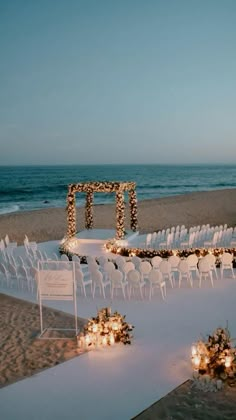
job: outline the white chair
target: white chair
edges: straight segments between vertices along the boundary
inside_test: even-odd
[[[106,263],[108,262],[108,258],[107,257],[102,255],[102,256],[97,257],[98,264],[99,264],[101,268],[103,268],[105,264]]]
[[[189,266],[186,260],[180,260],[179,265],[178,263],[179,279],[179,288],[181,285],[181,283],[184,278],[190,283],[191,287],[193,287],[192,276]]]
[[[12,247],[13,249],[17,247],[17,242],[10,242],[9,236],[6,234],[5,239],[5,244],[6,248],[8,247]]]
[[[120,270],[116,269],[112,271],[110,275],[111,285],[111,297],[113,300],[114,291],[119,289],[122,290],[123,296],[125,300],[126,297],[126,292],[125,290],[128,284],[128,282],[126,281],[124,281],[124,275]]]
[[[140,264],[139,268],[138,272],[139,271],[141,275],[141,279],[144,281],[148,279],[148,276],[151,270],[152,270],[152,266],[150,262],[148,261],[142,261]]]
[[[115,260],[115,264],[116,264],[119,270],[121,270],[125,263],[126,263],[126,259],[122,256],[118,255],[120,256],[117,256]]]
[[[23,290],[24,286],[25,286],[28,291],[32,291],[32,285],[29,277],[25,267],[23,266],[19,266],[17,270],[18,280],[19,284]]]
[[[151,300],[151,298],[153,295],[154,289],[157,288],[160,290],[162,297],[163,300],[165,300],[166,294],[166,284],[161,273],[158,271],[154,269],[153,269],[149,272],[148,277],[150,290],[149,291],[149,300]]]
[[[112,261],[107,261],[104,265],[103,267],[103,271],[105,276],[105,279],[110,281],[111,279],[111,273],[115,270],[115,266],[113,262]]]
[[[169,263],[170,261],[171,266],[171,270],[173,274],[174,278],[175,278],[176,273],[178,278],[179,274],[178,266],[181,260],[179,259],[181,258],[175,255],[171,255],[168,259]]]
[[[213,271],[217,280],[218,278],[216,267],[216,257],[212,254],[208,254],[203,258],[209,262],[212,273]]]
[[[200,260],[199,261],[199,287],[201,287],[202,279],[206,279],[205,280],[209,278],[211,282],[212,287],[214,287],[213,279],[212,275],[211,266],[210,268],[210,264],[204,257]]]
[[[90,286],[91,294],[93,294],[92,285],[92,280],[90,279],[84,279],[84,275],[81,269],[75,269],[75,278],[77,286],[80,288],[86,298],[87,296],[86,291],[86,287],[89,286]],[[77,264],[78,264],[78,262],[74,263]]]
[[[69,261],[69,259],[67,255],[66,254],[62,254],[61,257],[61,261]]]
[[[222,254],[221,259],[220,271],[221,275],[221,279],[223,279],[223,276],[224,270],[230,270],[232,274],[232,277],[235,278],[234,272],[233,269],[233,255],[225,252],[225,253]]]
[[[99,270],[95,270],[91,273],[92,285],[92,294],[94,299],[96,287],[97,288],[99,288],[100,294],[102,294],[105,300],[106,297],[105,294],[105,290],[106,286],[110,286],[111,284],[112,283],[108,280],[104,281],[103,279],[103,275]]]
[[[72,261],[80,264],[80,259],[78,255],[73,255],[72,257]]]
[[[126,262],[125,262],[124,266],[121,269],[122,273],[123,271],[124,277],[124,281],[128,280],[127,279],[127,275],[129,271],[134,270],[135,270],[135,268],[134,264],[130,261]]]
[[[163,277],[164,280],[168,279],[173,289],[174,285],[175,280],[173,274],[171,270],[171,265],[169,261],[165,260],[163,260],[160,264],[159,268],[161,273],[162,273]]]
[[[140,273],[138,270],[132,269],[134,270],[130,270],[127,274],[128,288],[128,294],[129,300],[131,297],[131,293],[138,289],[140,293],[141,298],[143,299],[143,295],[142,290],[145,285],[145,283],[146,282],[142,281]]]
[[[0,265],[1,281],[2,284],[3,286],[5,282],[8,287],[9,285],[9,275],[4,263],[1,262]]]
[[[186,259],[186,260],[188,264],[190,272],[191,271],[192,277],[193,279],[193,273],[195,273],[196,277],[199,278],[198,261],[198,257],[194,254],[190,254]]]
[[[19,288],[19,282],[17,272],[15,266],[13,264],[9,263],[7,267],[10,279],[9,277],[9,279],[13,284],[14,286],[16,283],[18,290]]]
[[[154,256],[151,260],[152,267],[157,270],[159,269],[160,264],[162,260],[163,259],[159,256]]]
[[[135,269],[139,269],[140,265],[142,261],[142,260],[141,258],[137,256],[133,256],[131,259],[131,262],[134,264],[135,268]]]

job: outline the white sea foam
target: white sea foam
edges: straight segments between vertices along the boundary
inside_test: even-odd
[[[10,213],[17,212],[20,210],[20,206],[17,204],[10,204],[8,205],[4,204],[4,205],[0,207],[0,214]]]

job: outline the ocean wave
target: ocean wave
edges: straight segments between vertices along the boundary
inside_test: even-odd
[[[4,214],[9,213],[18,212],[20,210],[20,206],[17,204],[8,204],[10,205],[0,206],[0,214]]]

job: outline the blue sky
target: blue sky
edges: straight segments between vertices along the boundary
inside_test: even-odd
[[[190,0],[134,1],[90,0],[46,1],[0,0],[0,7],[0,164],[153,163],[235,163],[236,149],[236,0]]]

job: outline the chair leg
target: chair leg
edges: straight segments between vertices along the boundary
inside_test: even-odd
[[[211,271],[210,273],[210,278],[212,287],[214,287],[213,278]]]
[[[180,289],[182,278],[182,274],[180,272],[179,277],[179,287]]]
[[[201,286],[202,276],[202,272],[199,277],[199,289]]]
[[[149,300],[151,300],[152,292],[152,284],[150,283],[149,297]]]
[[[161,284],[160,286],[160,289],[163,301],[164,299],[165,301],[164,295]]]

